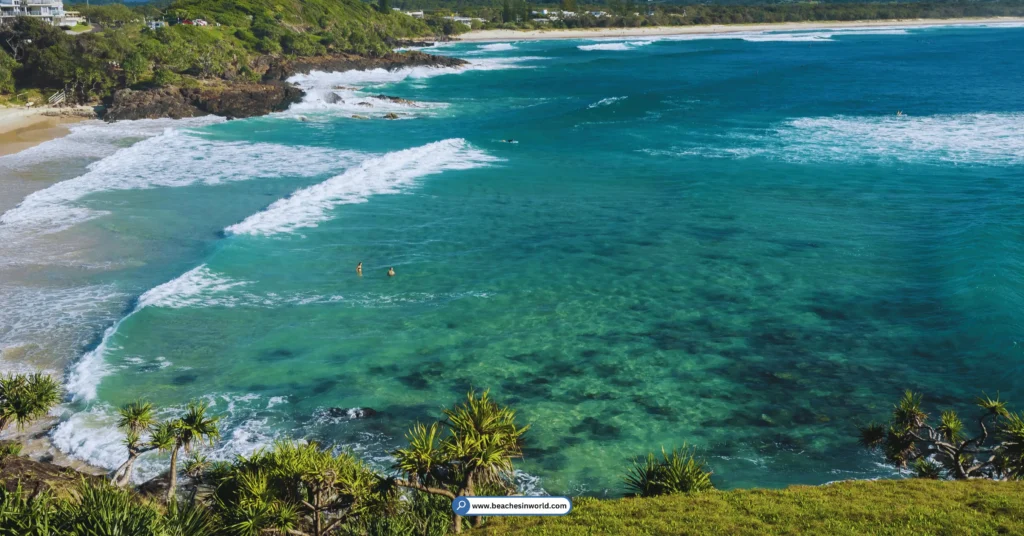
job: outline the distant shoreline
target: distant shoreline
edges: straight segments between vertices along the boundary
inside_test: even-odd
[[[574,39],[632,37],[647,37],[681,35],[721,34],[742,32],[818,30],[849,28],[900,27],[924,27],[958,25],[1024,23],[1024,18],[1014,17],[997,17],[993,18],[916,19],[902,19],[851,21],[815,21],[783,23],[716,25],[667,26],[632,28],[557,29],[549,30],[476,30],[459,35],[455,40],[467,42]]]

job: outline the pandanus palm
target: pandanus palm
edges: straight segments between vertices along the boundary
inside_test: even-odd
[[[221,436],[217,423],[220,417],[213,417],[206,414],[209,407],[208,403],[193,401],[188,404],[184,415],[169,424],[173,432],[173,443],[171,449],[170,483],[166,500],[171,501],[175,495],[177,480],[177,468],[178,454],[182,451],[189,453],[197,444],[206,443],[211,444]]]
[[[60,386],[51,376],[36,373],[34,374],[13,374],[0,378],[0,433],[14,422],[18,428],[23,428],[28,423],[45,415],[60,402]]]
[[[157,447],[142,441],[142,434],[153,426],[155,422],[155,414],[153,404],[141,400],[126,404],[119,409],[118,427],[126,432],[125,444],[128,451],[128,458],[114,473],[112,480],[114,484],[124,488],[131,480],[134,463],[140,455]]]
[[[513,459],[522,457],[522,436],[530,426],[519,427],[515,421],[517,412],[494,402],[487,391],[479,394],[470,390],[464,402],[451,409],[444,410],[445,420],[428,426],[417,424],[407,435],[410,446],[395,452],[396,468],[408,475],[408,479],[395,479],[397,485],[453,499],[458,496],[472,496],[481,485],[495,486],[509,492],[514,491],[513,472]],[[453,521],[456,532],[461,532],[461,517],[454,515]],[[447,429],[448,434],[442,437],[441,427]],[[480,519],[476,518],[473,525],[479,525]]]
[[[888,423],[872,423],[860,428],[860,444],[867,448],[880,450],[888,463],[902,470],[912,465],[917,476],[924,478],[948,478],[961,480],[983,478],[998,480],[1024,477],[1024,416],[1010,412],[1005,401],[984,396],[974,402],[982,410],[971,430],[954,410],[941,411],[938,423],[932,423],[922,408],[923,397],[919,394],[908,391],[893,408]]]
[[[232,536],[248,536],[271,533],[323,536],[336,533],[338,527],[385,503],[389,497],[378,476],[351,454],[335,452],[314,442],[304,443],[285,441],[275,443],[272,449],[258,451],[249,457],[240,457],[212,478],[216,483],[212,501]]]

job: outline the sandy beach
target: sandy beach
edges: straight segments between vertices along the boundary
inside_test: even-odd
[[[720,25],[669,26],[634,28],[605,28],[558,30],[483,30],[471,31],[459,36],[458,40],[476,42],[530,40],[575,39],[630,37],[649,37],[679,35],[748,32],[821,30],[846,28],[901,27],[918,27],[960,25],[1024,23],[1024,18],[1002,17],[998,18],[924,19],[901,19],[895,20],[812,22]]]
[[[96,118],[96,114],[91,106],[57,108],[43,107],[38,108],[24,107],[0,108],[0,156],[16,153],[49,140],[64,136],[69,132],[68,125],[84,120]]]

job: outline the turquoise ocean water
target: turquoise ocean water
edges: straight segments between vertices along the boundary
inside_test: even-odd
[[[8,361],[24,359],[66,368],[72,398],[52,439],[65,453],[111,467],[123,457],[110,408],[143,395],[172,413],[190,398],[207,398],[226,419],[218,457],[249,452],[279,436],[310,437],[347,446],[382,468],[412,422],[432,420],[470,388],[488,388],[533,424],[521,468],[524,487],[559,494],[620,494],[622,474],[633,456],[688,441],[708,459],[720,487],[770,486],[892,476],[876,456],[856,448],[856,425],[882,416],[905,387],[920,390],[941,407],[968,401],[983,390],[1024,404],[1021,334],[1024,304],[1024,29],[1018,27],[893,29],[449,45],[437,51],[471,60],[469,69],[313,74],[294,80],[310,90],[306,101],[281,114],[246,120],[149,121],[77,127],[72,136],[0,161],[8,175],[51,184],[4,212],[0,343]],[[356,420],[329,409],[373,407],[376,417]],[[147,459],[141,477],[153,474],[166,460]],[[380,93],[416,101],[408,105],[375,97]]]

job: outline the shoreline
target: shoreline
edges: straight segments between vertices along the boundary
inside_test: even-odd
[[[958,25],[1024,23],[1024,18],[1016,17],[997,17],[993,18],[916,19],[895,19],[852,21],[822,21],[721,25],[665,26],[631,28],[556,29],[544,30],[474,30],[458,36],[452,41],[459,42],[494,42],[528,40],[547,40],[634,37],[649,37],[683,35],[704,35],[772,31],[788,31],[891,27],[915,28]]]
[[[0,157],[11,156],[46,142],[69,135],[71,125],[99,118],[95,109],[90,106],[46,107],[0,107]],[[49,434],[61,420],[52,415],[35,421],[21,430],[13,428],[0,434],[0,441],[13,441],[23,444],[22,457],[38,462],[69,468],[85,475],[104,476],[108,471],[72,457],[56,448],[50,439]],[[13,361],[27,369],[38,370],[38,365],[20,360]]]
[[[90,119],[98,119],[97,113],[91,106],[57,108],[46,107],[32,108],[0,108],[0,157],[15,154],[45,142],[65,136],[70,132],[69,125]]]

